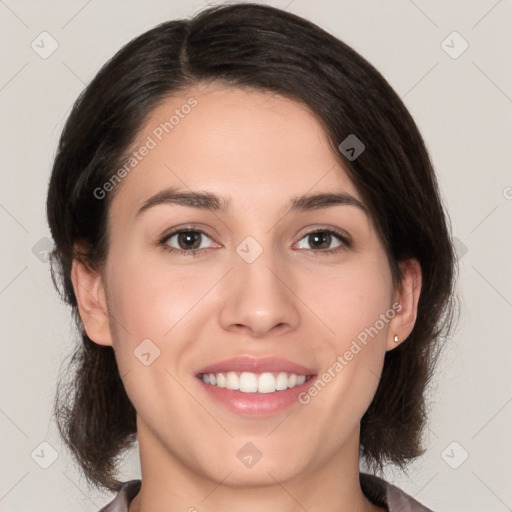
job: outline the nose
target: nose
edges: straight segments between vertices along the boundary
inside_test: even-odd
[[[247,263],[235,253],[234,258],[234,267],[227,278],[220,315],[220,322],[223,328],[228,331],[238,331],[256,338],[265,336],[272,332],[276,334],[280,334],[297,329],[300,319],[297,296],[293,293],[293,280],[290,272],[285,271],[284,264],[277,268],[275,258],[271,257],[272,250],[266,250],[255,262]]]

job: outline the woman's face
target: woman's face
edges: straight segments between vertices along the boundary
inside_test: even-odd
[[[126,391],[136,410],[142,464],[146,456],[159,471],[175,468],[217,481],[227,478],[231,485],[284,480],[348,461],[355,464],[359,455],[359,422],[376,392],[386,350],[393,348],[393,335],[406,336],[400,329],[400,294],[394,289],[386,255],[358,191],[328,145],[326,134],[312,114],[299,103],[268,93],[211,85],[194,89],[168,100],[151,113],[132,148],[138,153],[120,176],[109,214],[109,251],[103,275],[109,324],[103,331],[85,321],[90,337],[100,344],[113,345]]]

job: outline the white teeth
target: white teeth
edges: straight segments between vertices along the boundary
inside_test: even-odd
[[[226,374],[220,373],[211,373],[202,375],[202,380],[207,384],[214,385],[218,387],[233,390],[238,390],[244,393],[270,393],[283,390],[304,384],[308,378],[304,375],[299,375],[291,373],[281,372],[276,374],[268,372],[257,374],[249,372],[235,373],[237,372],[227,372]]]
[[[270,393],[276,391],[276,380],[272,373],[262,373],[258,378],[258,393]]]
[[[240,376],[239,381],[239,390],[246,393],[254,393],[258,391],[258,380],[255,374],[247,372],[243,372]]]
[[[277,377],[275,381],[275,389],[278,390],[284,390],[288,388],[288,377],[286,373],[282,372],[277,375]]]
[[[239,390],[239,379],[235,372],[228,372],[226,376],[226,388],[228,389],[235,390]]]
[[[226,378],[224,374],[220,373],[218,374],[216,374],[216,385],[221,388],[225,388],[226,386]]]

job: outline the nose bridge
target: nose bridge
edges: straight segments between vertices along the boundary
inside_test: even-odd
[[[273,251],[268,238],[265,247],[252,237],[247,237],[237,247],[233,259],[233,269],[229,277],[230,283],[221,311],[221,323],[225,329],[248,329],[253,336],[261,336],[277,326],[281,329],[293,329],[297,327],[299,320],[299,313],[294,295],[288,287],[292,288],[292,274],[286,271],[286,264],[276,251]]]

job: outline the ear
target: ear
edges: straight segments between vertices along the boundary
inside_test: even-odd
[[[422,284],[422,278],[421,267],[419,263],[416,259],[408,259],[400,264],[402,275],[402,282],[399,289],[395,291],[393,309],[396,313],[390,322],[388,334],[387,347],[387,351],[397,347],[401,343],[409,336],[414,327],[417,315],[417,310]],[[395,336],[398,336],[398,342],[395,342]]]
[[[100,274],[92,270],[83,263],[75,259],[72,264],[71,277],[75,295],[77,299],[79,312],[83,324],[88,337],[93,341],[101,345],[112,345],[112,339],[110,329],[107,305],[105,292],[102,280]]]

